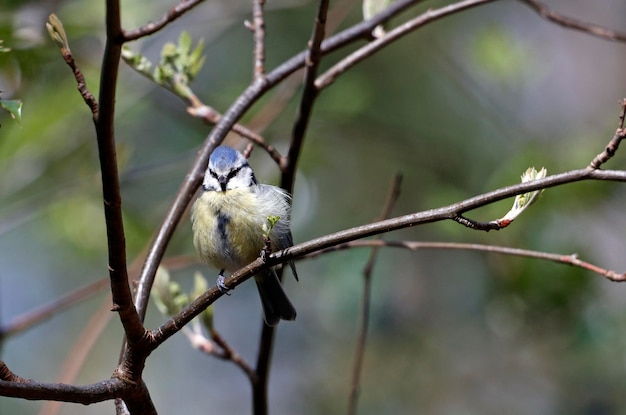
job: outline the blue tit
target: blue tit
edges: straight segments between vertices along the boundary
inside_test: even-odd
[[[233,272],[254,261],[265,247],[264,234],[269,226],[268,217],[275,216],[280,217],[269,233],[270,247],[272,251],[285,249],[293,245],[292,237],[289,225],[291,208],[289,194],[278,187],[257,183],[254,173],[247,160],[238,150],[225,146],[219,146],[212,152],[203,182],[203,191],[193,205],[191,213],[194,247],[204,262],[220,270],[218,278],[218,287],[224,291],[224,271]],[[261,300],[266,324],[273,327],[281,320],[295,320],[296,310],[285,293],[274,269],[268,269],[254,276]],[[297,278],[295,267],[291,261],[292,274]]]

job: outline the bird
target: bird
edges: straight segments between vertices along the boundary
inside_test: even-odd
[[[207,264],[219,270],[217,285],[222,292],[229,291],[224,284],[224,271],[234,272],[257,259],[266,249],[266,235],[269,228],[269,247],[271,251],[282,250],[292,246],[293,242],[290,226],[291,197],[287,191],[275,186],[257,183],[254,172],[244,155],[232,147],[222,145],[215,148],[210,157],[203,181],[201,193],[192,206],[191,217],[194,247],[202,260]],[[286,294],[274,268],[269,268],[254,276],[261,300],[265,323],[269,326],[276,326],[280,320],[296,320],[296,310]],[[297,281],[298,277],[294,264],[289,262],[293,275]],[[271,218],[278,219],[271,227],[269,222]]]

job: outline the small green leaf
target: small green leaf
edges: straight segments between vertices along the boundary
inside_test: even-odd
[[[12,118],[16,120],[21,125],[21,120],[22,100],[4,100],[0,99],[0,107],[9,112]]]
[[[270,234],[273,228],[280,219],[280,216],[276,216],[275,215],[266,217],[268,223],[264,223],[262,226],[263,233],[264,237],[269,237]]]
[[[184,31],[182,31],[179,37],[179,51],[180,55],[184,56],[188,55],[191,48],[192,43],[192,39],[188,32]]]
[[[122,49],[121,57],[126,63],[138,72],[143,75],[149,78],[152,78],[152,62],[142,55],[132,52],[126,45]]]
[[[544,189],[534,191],[522,194],[515,197],[512,207],[503,218],[499,219],[500,222],[505,222],[509,223],[516,219],[521,213],[538,200]],[[530,167],[521,175],[521,182],[524,183],[544,178],[547,174],[547,170],[542,167],[538,172],[534,167]]]

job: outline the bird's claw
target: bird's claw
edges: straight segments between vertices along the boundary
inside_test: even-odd
[[[216,284],[220,292],[225,294],[227,295],[231,295],[229,294],[231,293],[227,292],[231,290],[224,284],[225,279],[224,275],[220,274],[219,274],[217,278]]]

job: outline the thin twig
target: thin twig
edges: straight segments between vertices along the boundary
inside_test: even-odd
[[[306,258],[311,258],[334,251],[348,249],[364,247],[388,247],[408,249],[414,251],[425,249],[464,250],[468,250],[502,254],[550,261],[562,264],[567,264],[593,272],[613,282],[622,282],[626,281],[626,273],[621,273],[603,268],[585,261],[579,259],[578,254],[559,254],[522,249],[499,246],[465,243],[437,242],[397,241],[375,240],[356,240],[344,244],[340,244],[311,254]]]
[[[617,150],[621,142],[626,136],[626,129],[624,128],[624,124],[626,116],[626,97],[620,101],[621,108],[622,110],[620,115],[617,129],[615,134],[605,148],[603,152],[597,155],[591,162],[587,168],[590,169],[598,169],[603,164],[613,157]]]
[[[223,359],[232,361],[236,365],[247,375],[253,385],[257,380],[257,374],[253,369],[245,360],[240,354],[235,351],[225,339],[221,336],[219,332],[212,330],[211,333],[211,338],[221,349],[223,354],[219,355]]]
[[[77,88],[79,92],[83,99],[90,109],[94,118],[98,117],[98,105],[97,101],[93,95],[88,88],[83,74],[75,62],[72,54],[70,50],[65,48],[61,48],[61,53],[66,64],[71,68],[75,78],[77,82]]]
[[[205,0],[182,0],[179,4],[169,9],[167,13],[157,21],[149,23],[139,28],[132,30],[123,31],[123,41],[126,42],[135,40],[153,34],[160,30],[168,24],[172,22],[185,13],[189,11]]]
[[[531,8],[541,16],[552,22],[567,28],[584,32],[597,37],[607,40],[625,42],[626,40],[626,32],[618,31],[594,24],[582,21],[569,17],[565,16],[554,11],[549,8],[544,4],[535,0],[519,0]]]
[[[314,83],[320,90],[330,85],[343,73],[357,64],[398,39],[429,23],[439,20],[447,16],[458,13],[462,11],[496,1],[497,0],[465,0],[436,9],[431,9],[393,29],[352,53],[333,66],[320,76]]]
[[[292,194],[295,181],[296,168],[306,129],[311,115],[314,102],[318,92],[314,83],[317,74],[317,70],[321,57],[321,43],[325,36],[325,28],[329,4],[329,0],[319,0],[315,21],[305,60],[305,72],[303,90],[298,114],[293,129],[288,153],[281,166],[281,187]],[[267,387],[275,332],[276,328],[262,323],[259,347],[256,366],[257,382],[253,383],[253,414],[258,415],[267,415]],[[278,277],[281,278],[283,269]]]
[[[14,318],[8,323],[0,328],[0,339],[5,338],[14,334],[28,329],[35,325],[47,320],[59,312],[72,306],[86,299],[99,292],[101,292],[109,286],[108,278],[102,278],[84,287],[79,288],[49,303],[28,311]]]
[[[241,124],[237,123],[232,126],[232,131],[238,134],[242,137],[246,138],[265,150],[272,159],[278,164],[279,166],[283,157],[274,146],[266,142],[264,138],[261,135]],[[214,125],[220,122],[223,115],[211,107],[204,104],[198,99],[196,98],[196,104],[187,108],[187,112],[195,117],[200,118],[207,123],[211,125]]]
[[[290,193],[293,193],[293,188],[295,181],[295,172],[306,130],[311,116],[314,103],[319,91],[315,84],[319,64],[322,56],[321,45],[325,35],[327,14],[329,5],[329,0],[320,0],[312,34],[308,44],[308,50],[305,57],[305,70],[302,96],[300,102],[299,111],[293,129],[288,154],[281,168],[282,173],[281,182],[281,186]]]
[[[58,376],[56,380],[59,383],[70,384],[74,382],[84,364],[87,360],[89,354],[104,330],[110,321],[113,315],[110,311],[110,296],[107,296],[87,323],[69,351]],[[55,415],[59,413],[63,405],[60,401],[46,401],[42,406],[38,415]]]
[[[360,385],[360,381],[362,370],[369,323],[370,304],[371,294],[371,276],[379,250],[379,246],[374,246],[371,251],[367,262],[363,271],[363,277],[364,283],[362,297],[359,330],[354,355],[351,386],[348,402],[348,407],[347,414],[352,415],[356,414]],[[382,220],[388,218],[394,205],[398,198],[402,179],[402,175],[398,173],[395,175],[380,216],[377,220]],[[382,235],[377,238],[382,241]]]
[[[253,73],[254,79],[262,79],[265,74],[265,31],[264,10],[265,0],[253,0],[253,21],[251,28],[253,32],[254,46],[254,66]]]

